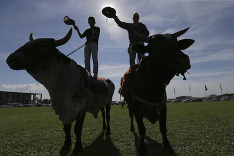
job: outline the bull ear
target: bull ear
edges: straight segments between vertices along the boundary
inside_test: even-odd
[[[132,50],[140,54],[146,54],[144,53],[148,52],[148,46],[145,46],[141,44],[136,44],[138,45],[134,45],[132,48]]]
[[[184,40],[179,40],[178,43],[178,47],[182,50],[184,50],[191,46],[195,41],[191,39],[182,39]]]
[[[69,64],[71,61],[71,59],[63,54],[62,53],[58,53],[60,54],[57,54],[57,56],[60,62],[64,64]]]

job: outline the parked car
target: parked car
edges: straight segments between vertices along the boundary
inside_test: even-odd
[[[231,100],[227,97],[225,97],[220,100],[221,101],[227,101]]]
[[[25,107],[34,107],[34,105],[32,104],[24,104]]]
[[[21,103],[7,103],[6,105],[14,107],[23,107],[25,106]]]
[[[191,102],[193,100],[189,99],[184,99],[182,102],[182,103]]]
[[[179,103],[180,101],[176,99],[171,102],[173,103]]]

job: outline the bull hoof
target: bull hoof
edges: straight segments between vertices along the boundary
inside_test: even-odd
[[[141,144],[140,147],[139,151],[141,155],[142,154],[145,154],[146,153],[146,149],[145,144]]]
[[[169,143],[167,146],[164,146],[164,151],[167,153],[174,154],[175,152],[173,148]]]
[[[72,154],[72,156],[78,156],[80,152],[84,151],[82,150],[84,149],[75,149]]]
[[[132,127],[130,128],[131,132],[135,133],[135,129],[136,128]]]
[[[110,136],[111,135],[111,131],[108,127],[106,131],[106,136]]]
[[[73,151],[73,154],[72,155],[74,156],[79,155],[77,154],[83,151],[83,147],[82,143],[76,143],[75,148]]]
[[[67,148],[63,146],[61,150],[60,151],[60,156],[64,156],[68,154],[70,152],[71,148]]]
[[[174,154],[175,153],[173,148],[171,149],[165,149],[163,150],[167,153]]]

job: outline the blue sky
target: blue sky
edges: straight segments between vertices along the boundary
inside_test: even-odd
[[[128,45],[128,36],[126,31],[118,27],[112,19],[107,19],[102,15],[101,11],[103,7],[108,6],[114,7],[120,20],[127,22],[132,22],[132,14],[137,11],[140,15],[140,22],[144,23],[150,31],[150,35],[166,33],[172,33],[185,28],[190,27],[189,31],[178,39],[189,38],[194,39],[195,43],[188,49],[183,52],[190,56],[191,66],[190,74],[186,74],[187,80],[183,80],[182,76],[174,77],[171,82],[167,87],[167,92],[168,98],[174,98],[174,87],[176,91],[176,96],[190,96],[189,85],[191,89],[191,95],[195,97],[202,97],[206,96],[204,85],[208,86],[207,94],[221,94],[220,85],[221,84],[223,93],[234,93],[234,29],[234,1],[229,1],[177,0],[172,1],[162,0],[149,0],[145,1],[139,0],[120,0],[116,1],[108,0],[88,0],[84,1],[74,0],[53,0],[49,1],[45,0],[36,1],[28,0],[0,0],[0,7],[1,12],[0,17],[0,91],[13,91],[42,93],[44,98],[50,98],[48,93],[44,87],[30,76],[26,71],[15,71],[10,69],[5,61],[9,54],[13,52],[30,40],[29,39],[30,33],[34,32],[34,38],[52,38],[59,39],[65,36],[70,27],[62,22],[65,15],[75,20],[82,33],[88,28],[87,18],[93,15],[96,19],[96,25],[100,27],[101,31],[99,45],[99,76],[111,79],[116,84],[116,89],[113,100],[119,100],[119,96],[118,91],[121,77],[127,70],[129,66],[128,55],[127,51]],[[75,30],[68,43],[58,48],[63,54],[68,54],[75,49],[84,44],[85,40],[79,38]],[[84,66],[83,48],[70,56],[79,64]]]

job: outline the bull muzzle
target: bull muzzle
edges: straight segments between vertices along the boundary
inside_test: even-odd
[[[23,65],[23,61],[21,60],[23,60],[21,56],[17,55],[16,56],[13,52],[13,54],[9,55],[6,61],[6,62],[11,69],[16,70],[23,70],[24,69]]]

